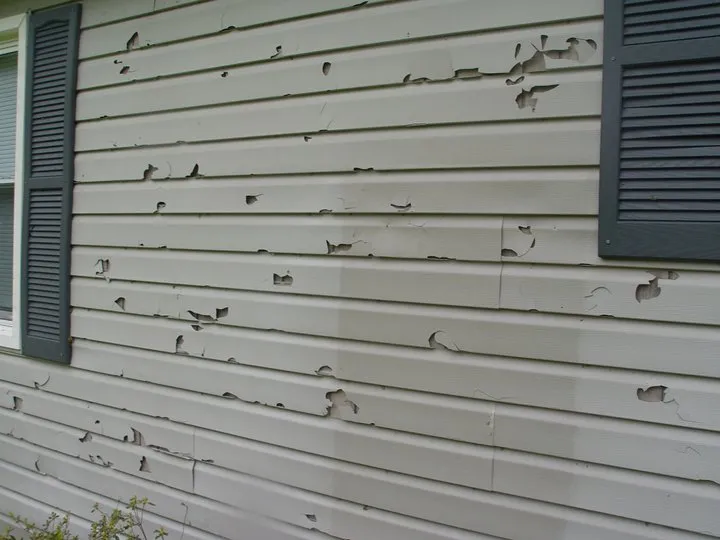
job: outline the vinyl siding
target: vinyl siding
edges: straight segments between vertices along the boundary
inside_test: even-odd
[[[91,506],[146,495],[155,503],[148,522],[169,529],[173,538],[476,540],[696,540],[720,535],[720,401],[718,265],[604,260],[597,258],[597,203],[602,47],[602,0],[480,2],[476,0],[264,1],[85,0],[80,54],[71,290],[73,351],[72,367],[50,365],[7,354],[0,356],[0,510],[41,519],[52,507],[73,512],[74,528],[87,529]],[[656,277],[660,295],[644,300],[642,292]]]

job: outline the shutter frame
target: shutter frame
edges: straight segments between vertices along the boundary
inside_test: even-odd
[[[678,62],[720,59],[720,31],[718,37],[661,41],[631,45],[624,45],[624,8],[627,1],[605,0],[604,33],[604,47],[599,202],[598,252],[600,257],[720,261],[720,221],[620,220],[620,162],[622,127],[621,122],[623,103],[623,69],[629,66],[658,67]]]
[[[70,363],[71,351],[70,340],[70,269],[72,198],[74,170],[75,101],[78,55],[79,28],[81,8],[80,4],[72,4],[33,13],[29,16],[27,47],[27,67],[25,129],[25,179],[23,187],[22,273],[21,290],[21,338],[22,353],[27,356],[64,363]],[[63,106],[57,114],[62,121],[62,130],[55,133],[56,141],[62,140],[61,157],[52,163],[41,166],[34,158],[33,140],[34,128],[37,128],[34,99],[42,94],[35,95],[34,89],[40,68],[35,59],[43,54],[51,54],[42,50],[36,51],[37,42],[44,29],[52,28],[54,37],[58,35],[58,25],[62,35],[67,37],[64,59],[65,76],[51,104]],[[43,250],[58,262],[57,273],[37,263],[33,255]]]

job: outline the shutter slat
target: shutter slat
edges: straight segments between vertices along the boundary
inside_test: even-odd
[[[28,176],[25,186],[25,200],[23,262],[23,309],[24,317],[23,352],[28,355],[63,362],[70,362],[69,331],[69,248],[73,168],[74,118],[75,97],[67,92],[68,86],[75,87],[80,6],[76,4],[33,13],[29,25],[29,58],[31,77],[28,87],[27,147],[26,165]]]

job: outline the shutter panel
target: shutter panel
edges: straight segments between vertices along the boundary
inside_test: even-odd
[[[705,260],[720,260],[720,2],[712,0],[605,0],[605,27],[600,188],[599,249],[600,256]]]
[[[73,176],[75,100],[80,6],[75,4],[31,14],[28,32],[28,63],[26,135],[26,177],[24,187],[24,225],[22,303],[23,308],[22,343],[23,353],[29,356],[68,363],[70,359],[70,304],[69,300],[70,260],[70,234]]]

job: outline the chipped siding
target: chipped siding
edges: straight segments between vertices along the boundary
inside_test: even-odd
[[[720,291],[720,275],[713,264],[600,261],[596,244],[602,41],[602,0],[507,0],[491,7],[475,0],[290,1],[86,0],[81,41],[72,263],[72,368],[49,365],[5,354],[0,361],[0,512],[17,512],[39,520],[53,507],[73,512],[76,531],[87,529],[90,506],[146,494],[156,505],[147,520],[168,529],[175,538],[486,540],[688,540],[720,535],[720,387],[718,313],[710,301]]]

